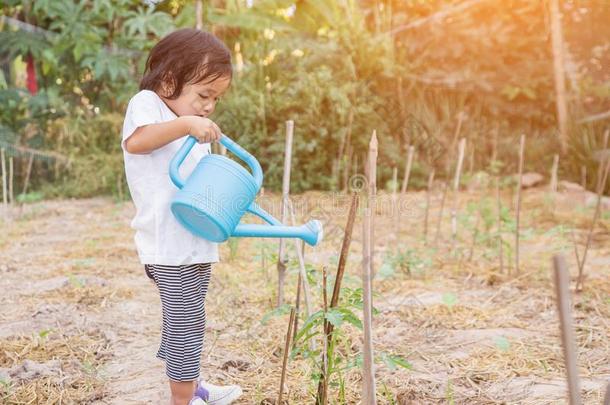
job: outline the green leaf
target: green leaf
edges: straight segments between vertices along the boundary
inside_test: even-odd
[[[265,314],[261,320],[261,324],[265,324],[273,317],[279,316],[283,315],[287,313],[290,313],[291,307],[289,304],[284,304],[279,307]]]
[[[444,293],[442,297],[443,303],[449,307],[450,308],[451,308],[456,304],[458,300],[456,295],[453,293]]]
[[[343,315],[338,309],[334,308],[327,312],[325,318],[335,327],[340,327],[343,322]]]

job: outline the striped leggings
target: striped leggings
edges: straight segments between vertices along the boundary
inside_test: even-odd
[[[174,266],[146,264],[145,269],[146,273],[155,283],[159,290],[162,306],[162,335],[157,357],[165,361],[166,365],[166,374],[172,381],[191,381],[199,379],[200,369],[200,361],[206,324],[205,299],[211,277],[211,262],[186,265]]]

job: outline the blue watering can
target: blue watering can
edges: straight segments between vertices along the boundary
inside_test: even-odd
[[[214,242],[225,242],[230,236],[239,237],[253,237],[300,238],[313,247],[320,242],[323,236],[322,223],[314,219],[301,226],[286,226],[256,204],[254,200],[262,185],[263,177],[261,166],[255,157],[225,135],[221,136],[220,143],[248,164],[253,173],[251,174],[239,164],[224,156],[216,154],[210,154],[203,157],[185,182],[181,177],[178,170],[183,161],[197,141],[193,136],[188,137],[171,161],[169,171],[170,178],[179,189],[172,200],[171,210],[176,219],[193,234]],[[246,224],[238,224],[246,211],[260,217],[270,225]]]

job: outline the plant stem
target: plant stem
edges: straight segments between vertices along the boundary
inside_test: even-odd
[[[288,355],[290,347],[291,337],[292,331],[292,327],[295,315],[295,309],[293,306],[291,309],[289,322],[288,323],[288,328],[285,341],[285,346],[284,350],[282,368],[280,384],[279,392],[278,397],[277,404],[282,404],[283,391],[286,371],[287,365]]]

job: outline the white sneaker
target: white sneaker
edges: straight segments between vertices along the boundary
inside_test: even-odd
[[[203,390],[207,391],[207,398],[202,396],[208,405],[229,405],[243,394],[242,389],[238,385],[220,386],[208,383],[200,379],[196,392],[196,394]]]
[[[189,403],[189,405],[207,405],[205,401],[199,397],[194,397]]]

